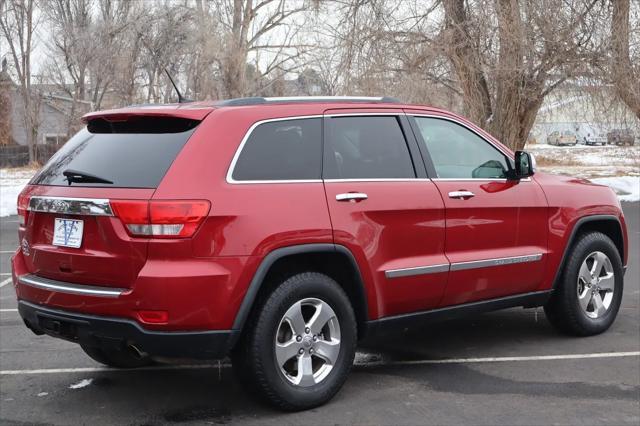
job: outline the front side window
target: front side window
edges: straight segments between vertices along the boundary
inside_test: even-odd
[[[423,117],[415,117],[421,135],[434,165],[438,178],[450,178],[465,179],[474,178],[483,179],[506,178],[510,168],[507,157],[485,140],[470,130],[458,124],[443,119]]]
[[[263,123],[254,128],[244,146],[238,158],[232,173],[233,181],[314,180],[321,178],[322,140],[322,122],[320,118],[282,120]]]
[[[394,179],[415,178],[416,176],[408,147],[397,117],[393,116],[369,116],[355,117],[330,117],[326,119],[325,152],[324,171],[323,176],[327,179]]]

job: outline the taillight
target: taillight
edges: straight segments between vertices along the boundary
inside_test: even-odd
[[[129,200],[111,200],[110,204],[116,215],[123,223],[131,236],[144,236],[160,238],[187,238],[193,236],[209,213],[210,203],[205,200],[153,200],[149,201]]]
[[[19,217],[19,225],[24,227],[27,222],[29,210],[28,211],[29,206],[30,196],[23,193],[20,193],[17,200],[17,210]]]

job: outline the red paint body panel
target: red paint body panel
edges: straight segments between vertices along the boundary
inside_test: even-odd
[[[326,112],[403,112],[438,114],[454,117],[495,143],[494,139],[464,119],[443,111],[408,105],[394,105],[393,109],[376,104],[364,105],[337,102],[218,107],[208,103],[135,108],[91,113],[84,120],[100,117],[123,118],[132,115],[176,116],[202,121],[169,169],[157,189],[146,189],[28,186],[24,194],[66,197],[146,200],[208,200],[212,205],[208,216],[192,239],[131,238],[117,217],[84,217],[86,229],[81,249],[56,248],[50,245],[54,215],[36,213],[18,233],[30,242],[32,254],[27,257],[19,250],[13,258],[13,277],[29,273],[68,282],[129,289],[123,296],[113,299],[52,292],[16,284],[17,298],[70,311],[134,319],[136,310],[168,310],[169,324],[143,326],[155,330],[230,330],[253,277],[265,256],[277,248],[310,243],[336,243],[349,248],[357,262],[365,285],[369,320],[378,318],[500,296],[551,288],[571,231],[581,216],[601,214],[615,215],[622,222],[626,257],[627,234],[620,206],[612,190],[583,181],[538,173],[529,181],[515,182],[494,181],[452,182],[428,179],[379,182],[336,182],[231,184],[225,181],[230,163],[249,127],[261,120],[293,116],[321,116]],[[542,261],[394,278],[387,278],[384,271],[530,254],[543,253]],[[336,202],[336,194],[353,191],[368,193],[368,200],[361,202]],[[468,189],[477,195],[469,200],[448,199],[448,191]]]
[[[446,212],[446,255],[451,263],[467,262],[539,254],[543,255],[540,261],[465,270],[450,272],[446,295],[441,304],[445,306],[533,291],[537,288],[543,278],[547,247],[547,207],[544,193],[535,181],[478,181],[457,181],[437,180],[436,184],[444,200]],[[453,199],[448,196],[449,191],[470,191],[476,195],[468,199]]]
[[[370,316],[374,318],[428,309],[438,305],[443,295],[447,280],[447,272],[407,277],[385,278],[385,271],[390,270],[448,263],[444,253],[444,213],[442,200],[434,184],[429,181],[416,180],[396,182],[325,182],[327,197],[334,231],[335,242],[346,247],[352,252],[369,281],[367,296]],[[347,192],[367,193],[368,199],[360,202],[338,202],[335,195]]]
[[[532,178],[539,183],[545,194],[549,208],[548,225],[549,232],[548,259],[544,278],[540,284],[539,289],[547,289],[551,287],[572,231],[580,218],[598,215],[608,215],[616,217],[621,225],[623,236],[623,265],[627,265],[628,259],[628,239],[626,223],[619,203],[614,192],[608,187],[591,183],[587,180],[541,173],[536,173]]]

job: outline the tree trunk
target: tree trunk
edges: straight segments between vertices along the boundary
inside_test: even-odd
[[[613,11],[611,25],[611,42],[612,46],[611,73],[617,94],[636,116],[640,119],[640,75],[635,75],[629,52],[630,48],[629,41],[630,28],[629,24],[630,4],[630,0],[611,0]]]
[[[247,45],[247,36],[249,28],[253,19],[252,10],[253,3],[252,0],[234,0],[233,5],[232,30],[230,35],[230,39],[227,44],[227,56],[224,67],[223,82],[228,98],[234,98],[241,97],[246,95],[246,75],[248,48]]]
[[[491,99],[486,78],[483,72],[476,46],[469,35],[467,27],[467,18],[464,0],[444,0],[446,30],[448,35],[447,46],[448,55],[456,73],[458,80],[463,92],[464,107],[469,119],[483,128],[492,114]]]

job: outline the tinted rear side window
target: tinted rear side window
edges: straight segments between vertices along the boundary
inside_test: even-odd
[[[114,183],[89,183],[73,181],[72,186],[90,186],[140,188],[156,188],[172,163],[195,129],[171,133],[105,133],[103,129],[96,129],[98,133],[93,133],[85,128],[72,137],[50,160],[32,180],[32,184],[45,185],[68,185],[67,178],[62,174],[66,169],[93,175]]]
[[[397,118],[393,116],[364,116],[362,117],[335,117],[327,118],[327,134],[325,138],[325,162],[324,179],[379,179],[412,178],[416,176],[408,147],[403,133]]]
[[[244,145],[233,169],[232,178],[236,181],[313,180],[321,178],[322,142],[322,122],[320,118],[282,120],[263,123],[254,128]]]

